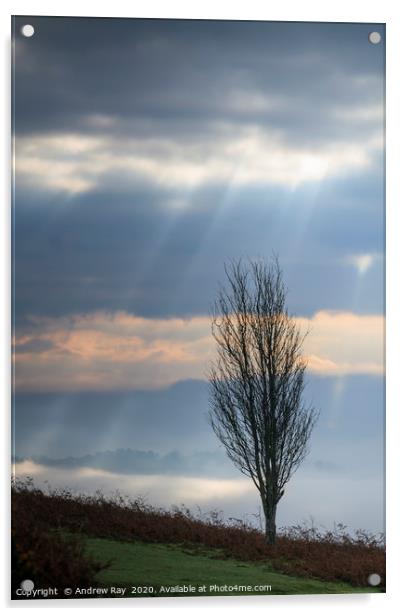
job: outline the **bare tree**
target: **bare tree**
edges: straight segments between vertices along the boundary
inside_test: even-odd
[[[278,260],[275,256],[269,265],[259,261],[251,261],[246,265],[240,260],[225,266],[227,285],[220,288],[214,307],[212,322],[212,332],[217,348],[217,358],[212,364],[209,375],[210,389],[210,421],[216,435],[224,446],[229,457],[240,471],[251,478],[259,492],[265,517],[265,533],[267,542],[274,545],[276,538],[276,516],[277,506],[284,493],[284,487],[307,454],[310,435],[319,413],[315,409],[303,403],[304,377],[307,363],[301,352],[304,339],[296,322],[288,313],[286,305],[286,290]]]

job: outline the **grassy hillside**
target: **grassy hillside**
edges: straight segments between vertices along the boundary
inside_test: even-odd
[[[316,528],[296,527],[281,530],[275,546],[266,545],[262,532],[239,521],[223,522],[215,512],[201,518],[184,508],[167,511],[119,496],[109,500],[99,493],[94,496],[78,495],[65,491],[42,491],[29,482],[19,482],[13,486],[12,496],[13,550],[13,589],[17,589],[22,579],[33,579],[37,586],[86,587],[96,584],[124,587],[129,585],[174,586],[190,583],[194,586],[229,585],[255,586],[260,584],[271,586],[267,593],[280,594],[327,592],[377,592],[385,589],[385,548],[381,540],[361,531],[351,537],[340,524],[333,532],[319,533]],[[380,576],[381,584],[376,588],[367,588],[368,578],[374,572]]]
[[[258,564],[248,563],[232,559],[223,559],[221,551],[194,547],[190,549],[171,545],[121,542],[102,539],[88,539],[87,544],[89,554],[102,561],[111,560],[111,565],[96,576],[98,582],[108,588],[126,587],[125,596],[176,596],[266,594],[304,594],[378,592],[372,588],[357,588],[345,583],[335,583],[281,574],[274,571],[270,563]]]

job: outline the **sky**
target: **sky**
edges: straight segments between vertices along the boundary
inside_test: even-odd
[[[279,527],[311,519],[329,529],[335,521],[377,532],[384,531],[384,139],[384,80],[385,30],[382,24],[355,24],[17,17],[13,41],[14,204],[13,220],[14,282],[14,452],[17,474],[84,491],[115,491],[144,496],[151,504],[166,506],[183,504],[254,521],[260,505],[253,483],[233,467],[209,426],[207,370],[215,351],[210,329],[210,310],[229,258],[279,258],[288,290],[288,307],[302,329],[309,328],[304,350],[309,363],[305,397],[320,410],[320,419],[312,435],[309,455],[289,483],[278,510]],[[20,28],[28,22],[36,28],[33,38],[23,38]],[[371,31],[381,32],[382,42],[375,46],[367,40]]]

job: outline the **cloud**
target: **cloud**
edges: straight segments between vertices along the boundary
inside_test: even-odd
[[[67,469],[76,469],[80,468],[97,469],[113,473],[145,475],[176,475],[194,477],[226,477],[238,474],[222,450],[200,451],[185,455],[178,451],[171,451],[163,455],[151,450],[146,451],[120,448],[116,450],[109,450],[81,456],[70,456],[63,458],[52,458],[46,455],[34,456],[29,459],[15,459],[18,465],[29,462],[54,468]]]
[[[16,340],[16,387],[24,389],[54,390],[147,388],[160,387],[188,378],[202,378],[212,349],[210,337],[210,323],[208,318],[152,320],[132,316],[125,313],[97,313],[58,320],[35,318],[34,323],[37,330],[32,339],[28,334]],[[41,348],[39,353],[26,352],[26,344],[33,344],[34,340],[52,344],[50,349]]]
[[[199,379],[205,378],[208,365],[214,354],[214,342],[210,332],[210,317],[202,316],[185,319],[146,319],[121,312],[113,313],[101,312],[55,319],[32,317],[32,332],[15,338],[15,384],[17,389],[38,391],[158,388],[189,378]],[[383,317],[320,311],[311,319],[301,317],[297,319],[302,331],[312,329],[305,343],[304,351],[309,360],[309,370],[321,374],[383,374]]]
[[[109,494],[117,489],[123,494],[128,494],[134,496],[146,496],[152,504],[160,506],[180,505],[182,503],[193,506],[198,504],[202,506],[208,503],[215,503],[215,507],[220,506],[228,499],[239,498],[243,499],[255,491],[253,484],[248,479],[220,479],[182,476],[176,475],[169,480],[165,474],[121,474],[89,467],[80,467],[73,469],[55,468],[27,460],[15,464],[15,476],[31,476],[39,485],[46,481],[52,484],[63,485],[93,493],[98,488]]]
[[[123,310],[145,316],[185,316],[207,312],[224,259],[249,254],[269,255],[274,249],[282,256],[296,289],[294,310],[311,314],[321,308],[381,312],[380,273],[371,266],[357,306],[353,303],[354,272],[341,266],[345,254],[369,254],[383,251],[383,226],[378,217],[383,201],[383,46],[372,47],[366,42],[370,24],[310,24],[169,20],[108,20],[35,17],[33,23],[40,35],[28,41],[19,35],[21,19],[17,18],[15,81],[16,212],[16,318],[31,314],[57,315],[98,310]]]
[[[298,321],[301,327],[311,331],[306,340],[304,350],[309,359],[311,372],[322,374],[384,374],[384,317],[380,315],[359,315],[351,313],[344,313],[320,311],[311,319],[300,318]]]
[[[360,254],[356,255],[352,255],[345,258],[345,262],[350,264],[354,266],[357,270],[360,275],[364,275],[372,266],[374,264],[375,260],[379,258],[379,254]]]
[[[189,189],[217,182],[237,187],[255,183],[293,187],[372,167],[376,154],[383,151],[383,46],[376,48],[375,56],[367,42],[368,24],[295,24],[260,22],[116,20],[112,24],[83,19],[35,18],[35,27],[41,36],[31,42],[16,34],[16,81],[15,114],[17,185],[74,195],[120,183],[133,187],[141,180],[168,187]],[[75,52],[67,43],[74,33]]]
[[[370,167],[374,161],[373,154],[383,146],[374,139],[329,143],[313,147],[294,145],[285,142],[274,129],[261,129],[259,125],[240,127],[234,132],[231,126],[217,124],[212,138],[207,140],[204,136],[182,139],[179,134],[175,140],[155,136],[142,139],[120,136],[116,138],[62,133],[16,137],[16,180],[19,186],[35,187],[74,194],[100,188],[112,178],[132,187],[144,180],[157,185],[186,189],[191,189],[205,184],[224,183],[234,187],[253,184],[274,185],[278,184],[293,189],[304,183],[321,181],[327,177]]]
[[[256,121],[277,127],[283,135],[307,143],[340,139],[357,130],[363,117],[362,135],[380,119],[376,111],[382,104],[384,45],[374,49],[367,42],[370,24],[344,24],[175,20],[108,20],[32,17],[32,22],[40,36],[28,41],[18,34],[23,18],[17,18],[15,47],[16,55],[16,129],[18,133],[53,132],[67,125],[80,133],[88,124],[95,130],[108,128],[111,132],[157,132],[176,136],[180,132],[202,135],[214,119],[225,119],[234,127],[239,123]],[[376,27],[385,38],[382,26],[376,23]],[[75,46],[72,52],[70,42],[73,35]]]
[[[376,313],[383,311],[383,270],[381,260],[377,258],[361,281],[359,303],[355,304],[356,268],[345,262],[346,255],[383,254],[383,219],[380,215],[382,199],[381,182],[377,174],[366,173],[350,179],[325,180],[317,193],[315,188],[304,186],[293,192],[284,188],[238,187],[232,190],[223,185],[205,187],[189,192],[139,184],[135,189],[125,190],[117,183],[110,189],[67,197],[40,192],[17,190],[18,200],[14,222],[15,244],[15,307],[18,320],[30,314],[54,316],[100,310],[113,311],[123,310],[144,316],[187,316],[208,312],[218,281],[224,278],[223,263],[229,258],[256,256],[269,258],[273,250],[279,254],[287,283],[291,292],[292,310],[300,314],[312,314],[321,308]]]
[[[258,514],[262,515],[260,502],[257,491],[248,478],[224,479],[159,475],[121,474],[85,467],[66,469],[42,465],[28,460],[15,465],[16,476],[23,478],[27,476],[33,477],[35,484],[45,489],[49,486],[67,488],[80,493],[92,494],[99,489],[107,496],[111,496],[118,491],[133,498],[142,497],[149,504],[166,508],[184,505],[199,514],[198,506],[204,514],[215,509],[221,510],[225,518],[234,517],[258,524]],[[332,471],[324,476],[322,469],[307,471],[302,467],[298,472],[297,479],[288,484],[285,494],[278,507],[278,527],[311,522],[312,516],[315,524],[332,530],[334,523],[344,523],[352,530],[361,528],[376,532],[383,532],[383,479],[377,475],[363,478],[350,473],[346,476],[335,475]]]
[[[28,138],[24,139],[14,138],[15,164],[15,170],[16,182],[20,185],[27,184],[31,189],[40,186],[57,192],[61,190],[73,194],[87,191],[96,187],[96,176],[102,167],[92,158],[94,153],[102,150],[102,141],[99,137],[65,134],[54,134],[46,137],[40,136],[34,139]]]
[[[20,191],[14,220],[15,246],[15,307],[17,320],[30,314],[56,316],[100,310],[109,311],[125,311],[144,316],[188,316],[208,312],[219,281],[224,278],[223,263],[230,258],[256,256],[268,259],[274,250],[278,253],[290,291],[292,310],[299,314],[312,314],[321,308],[379,314],[383,309],[383,274],[382,259],[376,259],[363,277],[356,277],[357,269],[344,259],[350,255],[383,254],[384,234],[381,182],[377,174],[365,173],[353,178],[325,180],[317,193],[316,188],[304,186],[293,192],[280,187],[229,189],[225,185],[205,186],[190,193],[141,184],[131,191],[116,185],[99,193],[94,191],[69,197],[33,191]],[[358,283],[361,291],[356,304],[355,289]]]

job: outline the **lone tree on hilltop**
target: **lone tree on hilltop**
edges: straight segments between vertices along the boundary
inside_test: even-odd
[[[276,516],[277,506],[284,493],[284,487],[305,457],[310,436],[319,413],[303,403],[304,378],[307,362],[302,353],[302,345],[305,338],[294,319],[288,313],[286,306],[286,290],[277,257],[268,265],[260,261],[251,261],[246,265],[240,260],[224,266],[228,284],[220,288],[214,306],[212,321],[212,333],[216,342],[217,356],[210,369],[210,421],[215,434],[224,446],[228,456],[240,471],[251,478],[259,492],[265,517],[265,533],[267,543],[274,544],[276,540]]]

